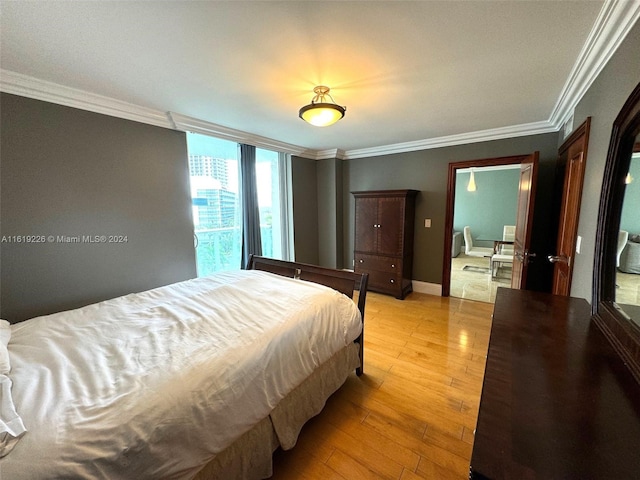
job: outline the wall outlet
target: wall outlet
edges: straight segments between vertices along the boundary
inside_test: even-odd
[[[425,219],[424,224],[425,228],[430,228],[431,226],[431,219]]]

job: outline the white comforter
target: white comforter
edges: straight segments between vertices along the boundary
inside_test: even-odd
[[[240,271],[180,283],[13,325],[9,349],[13,403],[27,430],[8,455],[0,460],[0,479],[60,478],[190,478],[205,463],[271,412],[274,406],[318,366],[357,337],[361,329],[360,314],[350,299],[326,287],[257,271]]]

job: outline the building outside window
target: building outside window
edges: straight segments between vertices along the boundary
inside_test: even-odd
[[[239,190],[239,151],[237,143],[199,134],[187,133],[187,137],[196,253],[197,272],[199,277],[208,276],[218,271],[235,270],[241,267],[242,219]],[[289,206],[288,158],[281,153],[256,148],[256,169],[263,255],[274,258],[291,259],[289,244],[290,235],[288,218]]]

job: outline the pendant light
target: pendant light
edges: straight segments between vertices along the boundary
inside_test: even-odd
[[[345,116],[346,107],[337,105],[329,93],[330,88],[325,86],[316,86],[313,91],[316,94],[310,103],[299,110],[299,117],[312,125],[322,127],[332,125]],[[326,97],[331,100],[329,102]]]
[[[470,178],[467,187],[467,191],[472,192],[476,191],[476,186],[473,169],[472,169],[470,174]]]

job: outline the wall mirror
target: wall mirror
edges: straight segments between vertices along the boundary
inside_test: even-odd
[[[625,178],[625,190],[621,214],[619,234],[616,255],[616,277],[615,302],[631,319],[635,323],[640,326],[640,213],[638,209],[640,205],[640,135],[638,135],[635,142],[628,172]]]
[[[640,229],[636,191],[639,187],[640,178],[633,178],[639,161],[634,150],[639,150],[640,134],[640,83],[632,93],[614,122],[603,180],[596,237],[592,308],[593,318],[628,365],[636,379],[640,382],[640,300],[638,296],[640,281],[640,264],[636,273],[635,257],[640,254],[640,250],[635,246],[638,232],[629,230]]]

